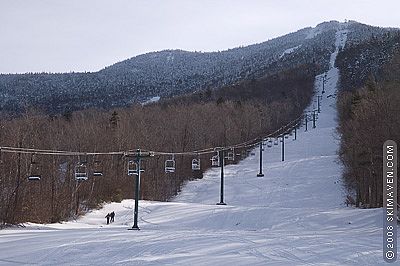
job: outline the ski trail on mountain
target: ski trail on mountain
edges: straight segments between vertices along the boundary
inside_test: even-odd
[[[317,122],[317,129],[312,129],[312,122],[309,122],[308,131],[305,133],[305,127],[299,128],[297,141],[293,141],[292,138],[285,139],[285,148],[286,158],[285,162],[281,162],[281,145],[266,149],[263,158],[265,177],[257,178],[259,154],[258,147],[255,151],[256,156],[249,157],[237,165],[229,165],[225,167],[226,179],[226,200],[229,204],[237,206],[247,206],[265,201],[265,205],[286,208],[310,206],[321,207],[339,207],[343,202],[342,188],[340,184],[341,168],[337,161],[337,154],[338,142],[336,138],[336,98],[338,75],[339,71],[334,65],[339,49],[344,47],[347,37],[347,29],[336,32],[335,49],[331,56],[329,64],[330,68],[327,72],[317,76],[315,83],[315,97],[307,110],[310,111],[316,109],[317,95],[323,95],[321,103],[322,109]],[[190,202],[206,204],[212,204],[218,202],[219,186],[215,184],[219,182],[220,176],[219,169],[213,169],[208,172],[203,180],[194,181],[187,184],[175,201],[180,202]],[[326,75],[325,93],[322,94],[322,79]],[[286,197],[285,193],[290,193],[291,197]],[[255,197],[255,200],[249,200],[249,197]],[[263,192],[259,193],[261,188]]]
[[[308,125],[309,130],[305,133],[305,126],[299,129],[296,142],[291,138],[285,139],[286,155],[285,162],[281,161],[281,145],[266,148],[263,157],[264,177],[257,177],[259,162],[259,150],[255,149],[255,156],[250,156],[236,165],[227,165],[225,171],[225,196],[226,206],[218,206],[220,177],[219,169],[211,169],[206,172],[203,179],[189,182],[182,188],[182,192],[170,202],[160,202],[140,201],[139,220],[140,231],[125,230],[132,225],[132,200],[125,200],[120,203],[106,204],[102,209],[93,211],[74,222],[46,225],[29,225],[23,230],[0,230],[0,264],[15,265],[19,263],[46,265],[95,265],[99,264],[144,265],[335,265],[383,265],[382,251],[382,209],[368,210],[351,208],[344,205],[345,194],[341,182],[341,168],[337,156],[338,142],[335,130],[337,123],[336,99],[338,76],[338,70],[334,65],[339,49],[345,45],[348,31],[344,28],[336,32],[335,50],[331,54],[329,70],[315,78],[315,95],[322,95],[322,78],[326,75],[325,90],[322,101],[321,112],[318,116],[317,128],[312,129],[312,122]],[[106,226],[104,216],[113,210],[116,214],[115,223]],[[316,108],[314,100],[306,110]]]

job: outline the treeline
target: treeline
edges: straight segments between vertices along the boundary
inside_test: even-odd
[[[314,64],[304,64],[281,72],[256,79],[245,80],[239,83],[232,85],[223,87],[217,90],[208,89],[166,100],[167,104],[173,103],[176,104],[186,104],[210,102],[214,102],[221,103],[227,101],[233,101],[240,104],[241,101],[252,100],[262,101],[265,105],[278,101],[290,99],[294,104],[297,112],[304,109],[303,103],[311,97],[314,78],[316,74],[324,71],[322,66]]]
[[[400,68],[400,53],[398,48],[391,61],[383,66],[380,71],[380,75],[374,77],[372,74],[360,89],[349,91],[345,91],[341,93],[338,101],[339,119],[339,125],[338,129],[341,135],[340,158],[344,165],[344,179],[349,190],[349,195],[348,199],[350,203],[354,202],[357,207],[382,207],[383,201],[382,195],[383,187],[383,143],[390,139],[400,143]]]
[[[361,42],[347,42],[345,49],[339,53],[336,62],[336,64],[340,70],[340,81],[342,90],[353,91],[363,86],[371,75],[375,80],[379,80],[382,75],[383,66],[389,62],[397,49],[399,48],[400,38],[400,31],[389,31],[384,34],[371,37]],[[355,35],[353,31],[350,35]]]
[[[237,95],[237,99],[212,100],[194,101],[179,101],[173,100],[145,106],[137,105],[127,108],[115,109],[109,112],[94,110],[88,110],[55,116],[45,115],[33,110],[18,118],[0,120],[0,146],[90,152],[124,151],[137,149],[172,152],[190,151],[219,146],[228,146],[252,139],[273,131],[299,116],[312,97],[313,90],[314,70],[304,67],[281,75],[279,79],[275,77],[261,79],[245,85],[242,90],[268,90],[271,85],[275,96],[273,101],[269,100],[270,94],[251,96]],[[16,153],[1,152],[0,175],[0,222],[5,223],[17,223],[29,221],[43,223],[60,221],[73,217],[106,201],[117,201],[134,196],[134,178],[127,175],[127,165],[128,159],[121,155],[85,156],[63,156]],[[164,173],[164,162],[170,156],[156,156],[145,160],[145,171],[142,175],[141,199],[166,201],[178,193],[183,183],[189,179],[202,177],[202,172],[209,168],[211,155],[200,155],[202,171],[198,172],[191,171],[191,156],[175,156],[176,171],[172,173]],[[88,161],[89,180],[77,183],[74,176],[75,165],[81,161]],[[27,179],[32,170],[32,160],[37,167],[41,177],[41,181],[31,181]],[[96,161],[100,161],[103,176],[93,176]],[[296,88],[289,88],[289,83]],[[242,154],[241,150],[234,153]],[[236,161],[242,156],[236,156]]]

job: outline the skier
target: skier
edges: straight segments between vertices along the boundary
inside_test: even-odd
[[[107,226],[110,222],[110,218],[111,216],[109,212],[105,217],[107,220]]]
[[[111,218],[110,221],[111,223],[115,221],[114,220],[115,215],[114,210],[112,213],[111,211],[110,218]]]

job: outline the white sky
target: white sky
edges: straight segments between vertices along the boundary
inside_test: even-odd
[[[395,0],[273,0],[0,0],[0,73],[92,71],[96,71],[114,63],[146,52],[167,49],[181,49],[193,51],[215,51],[264,41],[309,26],[314,26],[322,21],[352,19],[368,24],[382,26],[400,27],[400,1]]]

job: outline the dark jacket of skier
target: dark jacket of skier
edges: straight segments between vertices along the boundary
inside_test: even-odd
[[[110,217],[110,222],[114,222],[115,212],[113,212],[115,211],[111,212]]]

